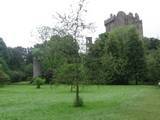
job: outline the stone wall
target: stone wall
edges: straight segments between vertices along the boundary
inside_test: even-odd
[[[36,77],[41,76],[41,68],[39,60],[35,57],[33,59],[33,77]]]

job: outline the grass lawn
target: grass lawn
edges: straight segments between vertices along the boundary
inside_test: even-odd
[[[53,86],[52,90],[49,86],[42,86],[42,89],[36,89],[35,86],[27,85],[11,85],[0,88],[0,120],[160,120],[160,88],[153,86],[89,86],[81,87],[81,91],[80,95],[84,101],[84,107],[78,108],[73,108],[73,101],[75,97],[75,93],[71,93],[69,86]]]

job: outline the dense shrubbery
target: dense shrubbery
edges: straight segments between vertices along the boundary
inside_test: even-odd
[[[87,54],[82,54],[83,57],[81,57],[81,54],[78,54],[78,47],[71,36],[59,37],[61,36],[53,36],[50,41],[43,43],[45,44],[38,45],[39,52],[38,52],[41,57],[41,62],[43,66],[44,76],[46,79],[46,84],[53,80],[53,75],[55,82],[70,84],[76,84],[75,77],[78,82],[82,82],[92,84],[156,84],[160,77],[158,73],[160,67],[159,56],[160,50],[159,48],[160,44],[159,40],[151,38],[152,39],[146,38],[141,39],[135,28],[131,26],[128,27],[121,27],[116,29],[109,33],[105,33],[101,34],[94,44],[90,45],[90,47]],[[78,66],[78,69],[75,67]]]
[[[35,77],[34,79],[33,77],[33,83],[37,86],[35,87],[39,89],[41,86],[42,85],[45,83],[45,79],[43,79],[39,77]]]
[[[78,52],[79,48],[78,43],[74,40],[72,36],[52,36],[50,40],[43,43],[35,45],[32,53],[31,49],[19,47],[13,48],[7,48],[5,44],[1,38],[0,41],[0,65],[1,77],[8,81],[10,79],[11,82],[18,82],[26,80],[32,80],[32,55],[40,56],[39,57],[42,67],[42,76],[47,84],[56,82],[68,84],[82,83],[97,84],[147,84],[157,84],[160,79],[159,70],[160,72],[160,42],[158,39],[150,38],[146,38],[140,39],[138,34],[135,28],[131,27],[121,27],[123,28],[118,28],[109,33],[104,33],[100,35],[97,39],[94,44],[90,45],[90,47],[86,54]]]
[[[0,71],[0,86],[1,86],[9,82],[10,78],[9,77],[6,73],[1,70]]]
[[[54,71],[51,69],[47,69],[47,70],[43,72],[43,77],[44,77],[46,81],[45,82],[46,84],[50,84],[54,82],[55,82],[54,79],[55,78]]]
[[[77,64],[65,64],[63,65],[58,69],[57,76],[58,81],[62,83],[68,84],[72,84],[76,81],[73,80],[77,77],[77,68],[75,67],[79,67],[78,68],[80,67],[75,65]]]
[[[88,53],[86,56],[86,66],[88,70],[88,77],[91,83],[106,84],[129,84],[134,82],[136,84],[140,83],[143,84],[153,84],[158,82],[156,81],[160,79],[158,72],[160,68],[159,56],[160,50],[159,48],[160,44],[159,40],[151,38],[152,39],[144,38],[143,40],[139,38],[139,36],[137,32],[136,33],[136,29],[131,26],[132,27],[124,27],[116,29],[109,33],[105,33],[100,35],[98,39],[95,42],[90,48]]]
[[[32,77],[32,56],[31,49],[27,48],[18,47],[12,48],[6,46],[2,38],[0,38],[0,69],[2,76],[0,77],[7,79],[7,81],[14,82],[18,82],[23,81],[28,79],[28,77]]]
[[[11,82],[18,82],[26,80],[25,79],[25,73],[21,71],[11,71],[10,74],[11,78]]]

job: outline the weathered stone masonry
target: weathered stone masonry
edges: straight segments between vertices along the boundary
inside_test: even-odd
[[[134,16],[132,13],[129,13],[128,15],[122,11],[121,11],[116,14],[118,15],[115,15],[111,14],[109,19],[105,20],[104,23],[106,30],[106,32],[109,32],[115,28],[122,26],[130,25],[134,25],[139,33],[141,38],[142,36],[143,38],[143,29],[142,20],[140,20],[139,16],[136,12]]]

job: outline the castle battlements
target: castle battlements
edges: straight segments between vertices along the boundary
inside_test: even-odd
[[[140,20],[139,16],[136,12],[134,16],[132,13],[126,14],[125,12],[121,11],[120,11],[116,14],[118,15],[115,15],[111,14],[109,19],[105,20],[104,23],[106,30],[106,32],[109,32],[115,28],[122,26],[130,25],[134,25],[142,38],[143,34],[143,29],[142,20]]]

